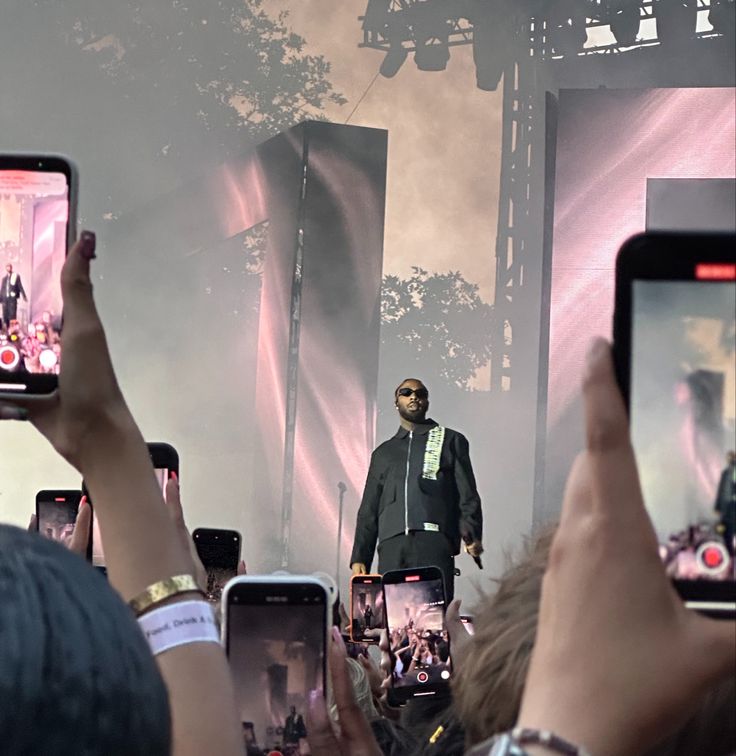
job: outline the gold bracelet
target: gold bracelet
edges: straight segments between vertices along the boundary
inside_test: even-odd
[[[170,577],[152,584],[141,593],[128,602],[137,617],[167,599],[179,594],[187,592],[195,592],[203,594],[194,577],[187,574]]]

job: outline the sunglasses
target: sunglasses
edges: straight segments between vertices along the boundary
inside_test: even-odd
[[[406,397],[407,398],[413,395],[416,396],[417,399],[424,400],[428,399],[429,394],[427,388],[422,388],[414,389],[407,387],[398,389],[398,396]]]

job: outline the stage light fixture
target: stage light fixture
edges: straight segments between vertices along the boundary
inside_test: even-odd
[[[640,6],[638,0],[610,0],[608,7],[608,17],[610,29],[619,46],[630,46],[634,44],[639,34],[640,24]]]
[[[419,70],[428,71],[441,71],[445,69],[450,57],[448,42],[451,26],[449,21],[446,17],[445,10],[441,5],[425,3],[420,6],[415,6],[412,27],[416,47],[415,52],[415,64]]]
[[[495,91],[498,87],[504,71],[506,60],[514,60],[514,30],[510,23],[508,8],[496,5],[489,9],[488,3],[475,3],[469,16],[473,29],[473,37],[472,41],[473,57],[476,70],[476,83],[478,88],[484,91]]]
[[[400,42],[396,44],[392,44],[385,57],[379,69],[381,75],[387,78],[391,78],[396,75],[408,56],[408,52]]]
[[[688,43],[694,37],[697,23],[697,0],[656,0],[656,12],[657,36],[661,45],[676,46]]]
[[[550,11],[547,21],[547,45],[553,55],[569,56],[575,55],[582,50],[587,39],[586,23],[587,11],[584,0],[561,0],[550,6]]]
[[[711,0],[708,16],[709,21],[715,31],[726,36],[733,37],[736,30],[736,0]]]

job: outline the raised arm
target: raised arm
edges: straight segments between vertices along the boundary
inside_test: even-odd
[[[93,300],[89,271],[95,248],[95,235],[85,231],[70,253],[62,272],[62,291],[64,303],[64,331],[62,337],[62,364],[58,391],[46,399],[16,400],[4,407],[3,417],[13,410],[19,418],[27,415],[56,450],[83,474],[93,500],[103,536],[111,584],[127,602],[160,580],[194,573],[193,562],[168,513],[143,438],[125,402],[114,373],[103,328]],[[169,692],[173,726],[174,756],[186,756],[205,753],[242,754],[232,684],[224,652],[217,642],[195,642],[169,649],[156,657]],[[202,597],[196,593],[181,593],[167,600],[170,604]]]

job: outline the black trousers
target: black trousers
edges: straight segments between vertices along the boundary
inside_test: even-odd
[[[447,602],[451,601],[454,595],[454,557],[451,543],[445,535],[439,532],[419,531],[410,531],[408,535],[401,534],[385,540],[378,545],[378,569],[381,574],[390,570],[405,569],[429,566],[439,567],[443,574]]]

